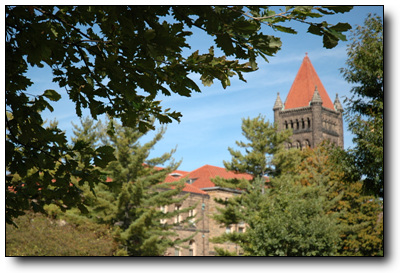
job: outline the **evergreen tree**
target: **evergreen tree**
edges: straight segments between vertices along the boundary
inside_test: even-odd
[[[334,170],[334,166],[324,166],[324,154],[306,161],[308,149],[303,152],[299,150],[285,150],[283,143],[287,140],[291,131],[279,132],[260,116],[255,119],[243,120],[242,130],[249,143],[237,142],[239,146],[245,148],[245,154],[231,150],[232,162],[224,162],[227,168],[256,175],[252,182],[248,184],[241,195],[225,200],[218,200],[223,206],[214,217],[218,222],[227,226],[241,222],[245,222],[247,226],[245,233],[231,232],[212,239],[213,242],[220,243],[228,241],[236,244],[243,249],[244,255],[257,256],[320,256],[335,255],[340,241],[340,227],[337,214],[333,209],[342,196],[337,193],[337,181],[329,174]],[[263,174],[274,174],[266,189]],[[218,255],[234,255],[224,250],[216,248]],[[233,187],[238,186],[242,181],[229,181]],[[222,181],[215,179],[216,184]],[[283,167],[288,166],[287,171]]]
[[[175,162],[172,158],[175,148],[159,157],[148,159],[150,152],[164,134],[165,128],[160,129],[151,141],[143,144],[140,141],[143,133],[121,125],[111,119],[104,125],[99,124],[95,127],[99,130],[98,138],[104,143],[114,148],[115,160],[110,162],[104,170],[107,174],[106,181],[95,186],[93,194],[85,189],[86,202],[89,208],[89,215],[98,222],[115,226],[115,237],[120,246],[117,255],[146,256],[154,256],[163,255],[166,249],[189,239],[185,238],[179,241],[174,241],[173,237],[177,235],[173,230],[173,225],[161,220],[173,218],[178,213],[183,213],[194,208],[190,207],[177,212],[173,211],[164,214],[160,209],[163,206],[182,202],[188,196],[181,193],[185,181],[170,183],[162,183],[167,175],[179,166],[179,162]],[[76,132],[77,137],[82,132],[92,130],[85,129],[89,122]],[[189,219],[184,219],[181,224],[187,223]],[[157,167],[167,164],[164,168]]]
[[[281,150],[284,144],[288,140],[291,135],[291,131],[287,131],[277,132],[277,127],[265,120],[265,116],[259,115],[258,117],[251,119],[250,118],[242,119],[242,134],[248,142],[236,141],[237,146],[245,151],[243,154],[240,150],[235,150],[229,147],[228,149],[232,157],[232,161],[223,161],[225,169],[241,173],[247,173],[251,174],[255,177],[263,177],[266,175],[271,175],[279,171],[278,170],[272,161],[272,157],[277,151]]]

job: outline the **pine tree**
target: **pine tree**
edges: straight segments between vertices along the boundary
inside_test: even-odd
[[[227,226],[244,221],[247,225],[245,233],[231,232],[212,239],[216,243],[231,242],[236,244],[244,250],[244,255],[257,256],[320,256],[335,255],[340,241],[340,227],[337,214],[333,209],[342,196],[336,192],[336,180],[332,180],[329,174],[332,169],[325,166],[317,160],[306,160],[308,150],[304,151],[296,150],[285,150],[283,144],[290,135],[290,130],[278,133],[275,127],[264,121],[264,117],[260,116],[252,120],[248,119],[244,120],[242,125],[243,135],[248,139],[249,143],[237,142],[238,146],[245,148],[245,154],[231,149],[232,162],[224,162],[227,169],[254,174],[254,179],[248,184],[241,195],[225,200],[217,201],[225,206],[214,217],[218,222]],[[234,255],[222,249],[215,249],[219,255]],[[265,174],[271,174],[267,189],[265,185]],[[233,187],[238,186],[242,181],[229,181]],[[215,182],[221,182],[219,178]]]
[[[92,203],[90,207],[91,216],[99,222],[116,226],[115,237],[119,244],[117,255],[146,256],[154,256],[163,255],[167,248],[188,240],[191,238],[185,238],[179,241],[174,241],[173,237],[177,235],[173,230],[173,225],[165,223],[162,219],[170,219],[178,213],[183,213],[194,208],[190,207],[177,212],[173,211],[164,214],[159,208],[163,206],[182,202],[188,196],[181,193],[185,181],[170,183],[162,183],[167,175],[178,167],[181,162],[175,162],[172,157],[175,148],[159,157],[148,159],[150,152],[164,134],[165,129],[161,128],[150,142],[142,144],[140,140],[144,133],[125,127],[110,119],[106,126],[98,126],[101,130],[100,140],[115,149],[115,160],[109,163],[105,170],[108,177],[108,182],[99,184],[95,188],[95,197],[92,195]],[[183,219],[182,224],[186,223],[189,219]],[[164,168],[157,167],[167,164]]]
[[[242,119],[242,134],[248,142],[236,141],[237,146],[243,150],[235,150],[230,147],[228,149],[232,157],[231,161],[223,161],[224,166],[228,170],[240,173],[249,173],[255,178],[269,176],[279,171],[276,164],[272,160],[272,155],[283,148],[284,143],[288,140],[291,135],[291,131],[287,131],[277,132],[276,125],[272,124],[265,120],[264,116],[260,115],[255,118]]]

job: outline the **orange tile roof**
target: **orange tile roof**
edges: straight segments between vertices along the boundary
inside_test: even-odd
[[[207,192],[204,191],[190,184],[186,183],[185,182],[185,187],[181,190],[184,192],[188,192],[201,194],[208,195]]]
[[[190,172],[176,170],[171,173],[165,178],[164,183],[168,183],[177,181],[185,177],[188,180],[193,179],[194,181],[192,184],[186,183],[182,191],[187,192],[209,195],[204,190],[203,192],[202,188],[211,188],[217,186],[210,180],[218,176],[225,179],[234,179],[232,178],[240,179],[244,178],[250,180],[254,177],[249,174],[242,174],[236,173],[232,171],[228,171],[224,168],[214,166],[210,165],[205,165],[195,170]],[[107,176],[107,183],[113,180]],[[158,170],[164,169],[161,167],[154,167]]]
[[[189,172],[188,177],[195,180],[192,185],[198,188],[204,188],[215,187],[215,184],[210,179],[218,176],[226,179],[231,179],[235,178],[240,179],[242,178],[250,180],[253,178],[250,174],[237,174],[232,171],[228,171],[224,168],[209,165],[205,165],[191,172]]]
[[[310,102],[313,96],[316,86],[323,102],[322,106],[330,109],[335,110],[334,106],[331,100],[311,62],[307,54],[304,58],[289,92],[285,102],[285,110],[290,109],[309,106],[309,102]]]

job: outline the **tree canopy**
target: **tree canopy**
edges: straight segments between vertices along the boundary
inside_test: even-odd
[[[351,42],[347,49],[348,58],[346,62],[347,67],[341,69],[343,76],[349,83],[353,84],[353,88],[351,89],[352,97],[346,99],[346,117],[349,123],[349,128],[354,135],[353,141],[356,146],[352,149],[350,154],[359,173],[365,177],[364,190],[377,196],[383,197],[383,116],[384,112],[383,107],[384,98],[383,81],[383,23],[381,18],[370,14],[365,21],[364,26],[359,26],[351,32]]]
[[[225,89],[230,83],[230,78],[237,75],[240,80],[245,81],[243,74],[257,69],[257,57],[267,58],[276,54],[282,45],[278,36],[263,34],[261,25],[277,31],[296,34],[296,30],[283,24],[288,21],[295,20],[308,25],[308,32],[322,37],[323,47],[330,48],[336,46],[339,40],[346,40],[344,33],[352,27],[346,23],[330,24],[325,21],[315,22],[317,18],[352,10],[347,6],[287,6],[277,13],[268,7],[253,6],[60,6],[6,6],[5,26],[6,30],[5,62],[6,66],[6,189],[13,189],[6,192],[6,220],[10,222],[29,206],[41,211],[44,204],[61,201],[65,207],[80,203],[79,190],[68,182],[76,176],[82,184],[89,181],[94,185],[101,181],[101,174],[93,165],[102,166],[114,158],[112,149],[105,146],[90,150],[83,141],[70,147],[63,131],[56,126],[46,127],[41,114],[44,110],[53,111],[52,103],[60,100],[61,94],[55,90],[35,90],[32,95],[26,91],[33,83],[27,73],[30,67],[49,67],[53,73],[51,80],[66,90],[69,99],[75,103],[75,112],[81,118],[83,109],[89,109],[93,118],[106,114],[121,121],[122,125],[138,129],[141,133],[153,128],[152,118],[164,124],[179,120],[182,114],[170,109],[163,109],[160,101],[156,99],[157,94],[189,96],[201,90],[188,75],[194,73],[199,75],[204,85],[210,85],[217,79]],[[183,49],[192,49],[186,40],[192,33],[190,28],[197,28],[215,39],[206,54],[194,49],[187,57],[182,54]],[[76,153],[83,153],[93,159],[85,161],[78,172]],[[222,56],[216,56],[214,46],[221,50]],[[14,178],[17,173],[21,179]]]

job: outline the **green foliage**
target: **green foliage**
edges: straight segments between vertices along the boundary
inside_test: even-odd
[[[216,221],[225,226],[246,222],[246,229],[244,233],[234,232],[226,233],[210,240],[215,243],[231,242],[237,244],[243,251],[244,255],[255,256],[383,256],[383,211],[382,203],[372,196],[363,195],[361,190],[363,184],[357,180],[359,176],[353,173],[352,161],[346,160],[349,154],[332,144],[325,142],[313,149],[299,150],[295,149],[287,150],[280,146],[273,150],[273,157],[270,161],[278,170],[270,180],[266,189],[264,185],[264,181],[259,175],[250,183],[245,183],[241,181],[225,181],[219,177],[214,181],[219,185],[244,189],[242,194],[226,200],[215,200],[224,207],[217,209],[218,213],[213,216]],[[256,147],[264,133],[264,140],[272,138],[273,132],[264,131],[257,137],[253,137],[247,147]],[[235,254],[220,248],[216,249],[217,255],[228,256]],[[255,167],[242,164],[240,172],[251,172]],[[258,134],[257,127],[252,127],[247,124],[253,136]],[[232,153],[232,164],[238,165],[237,155]],[[254,153],[252,149],[247,149],[243,158]],[[260,120],[255,119],[253,124],[257,124]]]
[[[268,256],[331,256],[335,254],[339,240],[339,228],[335,214],[327,214],[336,200],[331,200],[327,196],[330,190],[327,179],[323,180],[317,180],[310,185],[304,186],[292,177],[284,175],[272,180],[271,188],[267,190],[263,204],[259,213],[250,219],[248,232],[246,230],[248,241],[244,248],[246,255]]]
[[[86,119],[82,121],[82,128],[76,127],[76,142],[82,141],[85,136],[81,132],[92,132],[98,136],[91,139],[97,139],[115,150],[114,155],[116,160],[110,162],[104,170],[107,174],[107,182],[96,184],[92,193],[85,184],[82,188],[88,210],[88,217],[97,222],[114,226],[114,237],[118,244],[116,255],[145,256],[154,256],[163,255],[166,249],[180,243],[172,239],[177,235],[173,230],[173,225],[164,223],[163,219],[170,219],[179,213],[183,213],[194,208],[190,207],[177,211],[168,212],[164,214],[160,209],[162,206],[181,203],[187,196],[180,193],[184,185],[184,181],[175,182],[166,184],[162,183],[167,175],[179,166],[172,158],[175,148],[159,157],[148,159],[150,152],[164,134],[165,129],[161,128],[149,142],[143,144],[139,141],[144,134],[136,130],[123,126],[114,120],[109,119],[106,125],[99,123],[95,124]],[[113,135],[106,134],[112,124]],[[181,225],[187,223],[189,219],[183,219]],[[169,163],[164,169],[157,167]]]
[[[86,220],[79,224],[73,223],[60,219],[51,218],[29,211],[24,216],[20,217],[15,221],[19,228],[6,224],[6,256],[110,256],[114,253],[116,245],[113,240],[110,230],[107,226],[96,224],[86,218]]]
[[[371,196],[362,195],[362,183],[356,182],[347,185],[342,199],[338,207],[341,212],[340,218],[343,228],[341,235],[341,244],[338,255],[347,256],[383,256],[383,203],[378,199]]]
[[[324,143],[322,145],[313,150],[307,150],[305,159],[299,166],[298,170],[303,176],[302,183],[305,184],[313,177],[312,172],[308,171],[309,166],[321,166],[317,171],[327,177],[328,180],[335,181],[333,185],[335,189],[329,197],[333,198],[337,195],[341,197],[331,211],[337,213],[339,224],[340,222],[340,240],[337,255],[342,256],[383,256],[383,205],[381,201],[373,196],[365,195],[362,189],[364,184],[358,180],[359,176],[352,173],[354,167],[352,161],[347,160],[348,156],[346,152],[332,144]]]
[[[224,165],[227,170],[243,173],[247,173],[251,174],[255,177],[263,177],[266,175],[270,175],[277,171],[272,162],[272,155],[283,148],[284,143],[286,142],[291,135],[291,131],[283,131],[279,133],[276,132],[276,125],[270,124],[267,120],[266,122],[264,116],[259,115],[258,117],[252,119],[248,118],[242,120],[242,135],[248,140],[248,144],[242,141],[236,141],[237,146],[245,151],[243,155],[241,151],[235,150],[229,147],[228,149],[233,158],[230,162],[224,161]]]
[[[243,193],[227,200],[217,199],[218,203],[224,206],[212,217],[219,223],[225,226],[246,222],[245,233],[233,232],[210,239],[215,243],[231,242],[238,245],[243,251],[244,255],[255,256],[383,256],[383,206],[381,201],[373,196],[365,195],[362,190],[363,184],[358,173],[354,171],[353,163],[349,158],[348,153],[328,142],[324,142],[314,149],[284,149],[281,144],[272,150],[270,164],[276,169],[265,189],[265,180],[259,176],[250,182],[235,180],[214,179],[215,183],[220,186],[244,189]],[[258,131],[259,126],[253,127],[247,124],[251,120],[244,120],[249,133],[254,136],[246,147],[262,147],[259,140],[276,139],[274,131]],[[252,165],[238,164],[237,154],[232,154],[232,161],[227,164],[238,165],[241,172],[251,172],[255,169]],[[235,254],[220,248],[216,249],[217,255],[228,256]],[[252,149],[246,149],[246,153],[241,158],[254,158]],[[253,122],[257,125],[260,120],[256,118]],[[256,161],[262,164],[266,161]]]
[[[335,255],[340,241],[340,228],[337,213],[331,212],[341,197],[337,192],[337,181],[330,175],[334,167],[325,165],[326,156],[322,154],[315,158],[309,157],[310,150],[285,150],[283,143],[291,136],[291,131],[287,130],[278,133],[275,127],[264,121],[260,116],[252,120],[244,118],[242,126],[243,134],[250,143],[236,142],[240,147],[245,148],[245,155],[231,150],[232,162],[225,162],[225,166],[230,170],[232,165],[241,172],[255,174],[255,179],[249,183],[242,194],[226,201],[216,200],[225,207],[217,209],[219,213],[213,216],[218,222],[227,226],[242,222],[246,223],[246,232],[242,233],[235,232],[226,233],[211,240],[216,243],[229,242],[235,243],[243,249],[244,255],[255,256],[328,256]],[[266,189],[264,173],[274,174]],[[216,251],[220,255],[229,255],[221,249]]]
[[[325,162],[319,157],[315,160],[303,160],[297,163],[303,164],[301,169],[297,166],[296,175],[290,169],[287,173],[283,170],[281,174],[270,179],[269,186],[263,194],[260,188],[262,183],[254,183],[254,187],[249,189],[240,196],[230,199],[215,217],[217,221],[226,225],[242,222],[247,224],[245,233],[232,232],[213,239],[217,242],[229,241],[237,244],[244,250],[244,255],[253,256],[331,256],[336,254],[340,241],[340,234],[341,228],[337,212],[332,212],[342,195],[337,193],[337,181],[333,180],[329,172],[332,167],[326,168]],[[286,152],[286,160],[291,161],[293,153]],[[302,158],[308,158],[304,154]],[[279,151],[281,155],[284,151]]]
[[[49,67],[53,73],[52,81],[58,84],[60,88],[65,89],[69,99],[75,104],[75,112],[81,118],[83,109],[88,109],[95,120],[99,115],[106,114],[121,121],[124,126],[140,129],[141,133],[153,128],[152,118],[164,124],[179,120],[183,114],[162,107],[161,102],[154,100],[158,94],[188,96],[201,90],[188,75],[197,73],[205,86],[212,84],[214,80],[219,80],[224,88],[230,85],[230,78],[236,75],[244,82],[243,74],[257,69],[256,57],[274,56],[282,45],[279,37],[263,34],[261,30],[261,23],[278,31],[294,33],[292,29],[277,24],[294,19],[310,25],[309,32],[323,36],[323,43],[326,48],[334,47],[338,40],[344,38],[343,32],[349,28],[348,24],[329,25],[325,21],[317,24],[306,19],[351,10],[347,7],[287,7],[285,12],[276,15],[269,7],[167,6],[6,6],[5,17],[6,36],[5,55],[6,71],[5,75],[6,103],[6,188],[14,190],[6,192],[6,219],[9,224],[27,208],[43,211],[43,205],[57,202],[68,207],[77,205],[84,210],[77,188],[68,184],[71,179],[79,180],[80,185],[88,182],[91,188],[101,181],[102,174],[93,165],[93,159],[97,165],[105,166],[112,158],[110,148],[93,149],[82,142],[70,147],[63,132],[57,127],[45,127],[41,114],[45,110],[53,111],[52,103],[60,100],[61,94],[54,90],[35,90],[33,95],[25,92],[33,83],[27,74],[30,67]],[[186,56],[182,55],[183,50],[192,48],[186,41],[192,35],[191,28],[196,28],[214,38],[214,44],[210,46],[207,54],[194,50]],[[222,56],[215,55],[213,45],[221,49]],[[86,160],[80,161],[75,154],[85,154]],[[21,179],[17,184],[13,183],[17,174]]]
[[[383,197],[383,102],[384,95],[383,86],[383,23],[381,17],[369,15],[365,21],[364,26],[358,26],[352,33],[352,41],[347,49],[348,59],[346,63],[347,68],[342,68],[341,72],[347,81],[355,85],[351,90],[353,96],[346,99],[346,109],[349,128],[354,135],[353,141],[356,146],[350,152],[357,167],[359,173],[365,177],[364,182],[364,191],[369,194],[373,194],[376,196]]]

